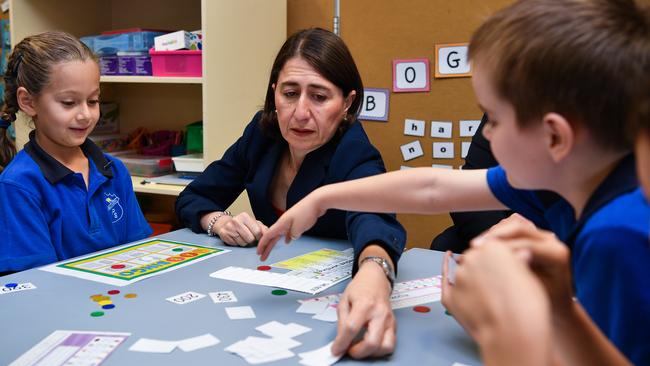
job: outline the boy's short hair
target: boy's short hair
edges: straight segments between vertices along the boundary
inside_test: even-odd
[[[496,13],[480,26],[470,40],[469,57],[489,70],[492,84],[499,95],[513,105],[520,127],[526,127],[548,112],[560,113],[574,125],[584,126],[602,147],[620,150],[629,149],[632,143],[628,129],[640,115],[636,111],[642,95],[647,95],[650,58],[650,24],[648,13],[640,9],[633,0],[520,0]]]

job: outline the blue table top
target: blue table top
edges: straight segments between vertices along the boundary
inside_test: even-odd
[[[211,278],[208,274],[228,266],[237,266],[254,269],[259,265],[273,263],[324,248],[339,250],[350,248],[349,242],[317,238],[304,237],[287,245],[279,243],[265,263],[261,263],[253,248],[226,247],[218,239],[184,229],[160,236],[160,238],[232,250],[227,253],[122,287],[56,274],[34,269],[2,277],[1,284],[32,282],[38,289],[0,295],[2,322],[0,329],[0,364],[9,364],[55,330],[70,330],[128,332],[132,335],[108,357],[104,365],[180,365],[218,364],[223,365],[249,365],[245,360],[223,350],[228,346],[249,336],[264,336],[254,328],[274,319],[283,323],[293,322],[312,328],[311,332],[295,337],[302,345],[291,350],[296,354],[318,348],[332,341],[336,334],[336,323],[328,323],[312,319],[310,314],[295,313],[299,305],[296,300],[314,297],[308,294],[290,291],[284,296],[271,295],[272,288]],[[432,310],[428,313],[418,313],[409,308],[394,310],[397,321],[397,346],[393,355],[383,359],[360,361],[400,365],[451,365],[456,362],[472,365],[480,364],[478,350],[475,344],[451,316],[446,315],[440,302],[427,304]],[[190,352],[175,351],[168,354],[132,352],[127,349],[140,338],[178,340],[201,335],[209,332],[221,340],[218,345]],[[421,249],[412,249],[404,253],[399,263],[398,282],[440,275],[443,253]],[[218,291],[233,291],[238,299],[236,303],[213,303],[209,297],[183,305],[174,304],[164,299],[189,291],[205,294]],[[105,293],[110,289],[118,289],[123,293],[137,293],[136,299],[114,298],[115,309],[108,310],[104,317],[91,317],[90,313],[100,309],[90,298],[92,294]],[[256,319],[229,320],[223,307],[249,305],[255,310]],[[315,296],[320,296],[342,292],[349,281],[345,281]],[[273,365],[298,364],[299,357],[267,363]],[[344,357],[338,364],[350,364],[361,362]]]

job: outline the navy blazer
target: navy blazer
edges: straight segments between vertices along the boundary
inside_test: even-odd
[[[263,132],[259,122],[261,115],[259,111],[245,129],[243,135],[226,151],[221,159],[210,164],[205,171],[183,190],[176,201],[176,213],[183,224],[191,228],[194,232],[201,233],[200,218],[208,212],[222,211],[228,208],[245,188],[255,217],[269,227],[276,222],[278,217],[270,201],[268,191],[282,153],[289,147],[284,139],[272,139]],[[326,144],[306,156],[288,191],[286,204],[287,210],[315,189],[324,185],[365,177],[385,172],[383,161],[379,153],[370,142],[360,123],[356,120],[342,136],[335,137]],[[367,245],[373,243],[380,245],[386,250],[396,265],[405,245],[406,233],[393,214],[384,214],[349,212],[331,209],[327,211],[306,234],[310,235],[350,240],[354,247],[355,259]]]

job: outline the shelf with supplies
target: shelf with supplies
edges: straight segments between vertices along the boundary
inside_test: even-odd
[[[11,16],[11,44],[16,44],[26,36],[46,30],[62,30],[79,37],[98,35],[105,31],[136,28],[166,30],[202,31],[202,77],[118,76],[100,76],[102,100],[118,103],[119,111],[120,133],[128,134],[141,127],[151,130],[182,130],[188,122],[203,120],[204,161],[210,162],[219,159],[230,145],[240,137],[245,127],[263,102],[267,87],[269,72],[277,51],[286,38],[287,20],[287,0],[189,0],[183,1],[163,0],[10,0]],[[134,191],[177,196],[183,187],[163,184],[141,184],[146,178],[132,176]],[[33,124],[21,114],[16,123],[16,140],[19,150],[26,143]],[[245,205],[238,202],[241,211],[250,210],[247,201]]]
[[[147,193],[167,195],[174,196],[178,196],[183,190],[185,186],[178,185],[164,184],[153,182],[150,180],[153,178],[132,175],[131,179],[134,191],[137,193]]]
[[[184,84],[203,84],[203,77],[166,77],[144,76],[107,76],[105,75],[100,77],[100,82],[119,83],[141,83]]]

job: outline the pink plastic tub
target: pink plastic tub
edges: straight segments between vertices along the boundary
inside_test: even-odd
[[[149,53],[151,55],[152,69],[153,76],[199,77],[202,76],[202,50],[188,50],[166,51],[156,51],[150,48]]]

